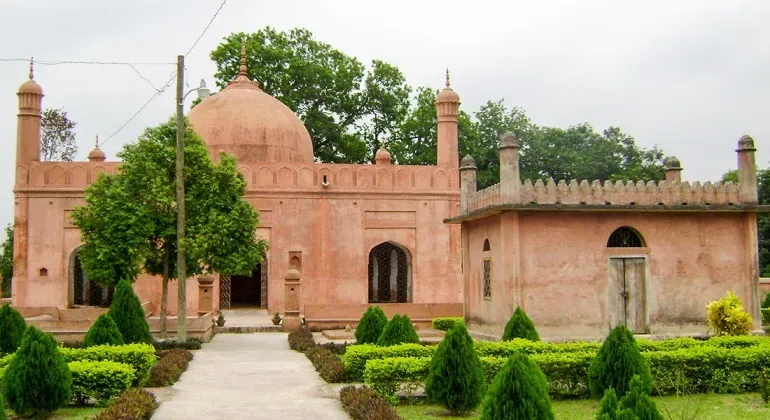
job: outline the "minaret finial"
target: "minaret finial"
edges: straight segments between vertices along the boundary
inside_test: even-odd
[[[381,140],[381,147],[379,148],[387,150],[387,147],[388,141],[387,137],[383,136]]]
[[[450,87],[450,77],[449,70],[447,67],[446,72],[446,80],[445,85],[446,87]]]
[[[99,140],[98,133],[95,138],[95,148],[98,149],[99,147]]]
[[[239,75],[247,76],[246,55],[246,40],[244,37],[242,40],[241,51],[240,64]]]
[[[34,58],[32,57],[30,58],[29,71],[29,79],[34,79]]]

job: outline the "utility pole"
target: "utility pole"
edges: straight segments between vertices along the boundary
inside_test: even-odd
[[[177,268],[178,290],[178,310],[177,341],[186,342],[186,273],[184,244],[185,236],[185,221],[186,217],[185,206],[184,175],[184,136],[185,128],[184,124],[183,105],[184,92],[183,88],[184,80],[184,55],[177,55],[177,90],[176,99],[177,103],[176,112],[177,129],[176,150],[176,189],[177,213]]]

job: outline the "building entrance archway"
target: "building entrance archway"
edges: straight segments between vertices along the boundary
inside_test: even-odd
[[[406,303],[412,301],[412,278],[411,255],[407,249],[392,242],[384,242],[371,249],[369,256],[368,272],[369,298],[369,303]]]
[[[246,275],[224,275],[220,276],[220,309],[253,308],[267,308],[268,296],[268,263],[267,256],[265,256],[262,263],[258,264],[250,274]]]
[[[72,251],[69,261],[68,278],[68,306],[71,308],[77,306],[92,306],[107,307],[111,302],[114,288],[110,287],[104,287],[94,281],[91,281],[83,267],[80,257],[81,246]]]

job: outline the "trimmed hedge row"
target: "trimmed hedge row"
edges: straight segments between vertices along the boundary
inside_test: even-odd
[[[142,389],[135,388],[128,390],[116,399],[111,406],[95,417],[95,420],[149,420],[158,406],[158,404],[153,394]]]
[[[156,362],[155,350],[153,346],[148,344],[128,344],[130,345],[114,346],[106,345],[83,348],[74,348],[58,347],[59,351],[67,362],[82,361],[108,361],[122,363],[131,366],[134,370],[134,378],[132,382],[132,386],[140,386],[145,384],[149,376],[149,371]],[[15,355],[11,354],[0,359],[0,368],[7,366]]]
[[[192,354],[189,350],[178,348],[176,349],[159,351],[159,360],[150,370],[149,378],[147,382],[147,386],[152,387],[164,387],[173,385],[187,368],[189,363],[193,358]]]
[[[344,387],[340,391],[340,399],[343,407],[353,420],[399,420],[400,418],[392,406],[371,389],[367,387],[358,387],[349,385]]]
[[[155,350],[153,346],[149,344],[139,343],[119,346],[102,345],[79,349],[59,348],[66,361],[110,361],[122,363],[129,365],[135,369],[135,376],[132,386],[139,386],[144,385],[149,377],[150,370],[156,362]]]
[[[122,363],[107,361],[74,361],[67,364],[73,376],[73,400],[78,404],[85,405],[91,399],[96,400],[99,405],[105,405],[130,387],[135,377],[134,369],[130,366]]]
[[[516,352],[522,352],[528,355],[547,354],[579,354],[586,353],[595,354],[602,345],[598,342],[579,342],[557,343],[538,342],[522,339],[514,339],[509,341],[501,342],[478,341],[473,344],[479,356],[498,357],[508,358]],[[350,380],[355,381],[363,380],[365,367],[368,360],[396,357],[431,357],[436,347],[413,344],[403,344],[392,346],[379,346],[369,344],[365,345],[350,345],[342,358]],[[711,338],[707,340],[698,340],[691,338],[679,338],[663,340],[657,340],[636,339],[638,346],[643,353],[695,348],[745,348],[763,346],[770,347],[770,339],[759,336],[745,336],[735,337],[724,336]]]
[[[668,395],[683,391],[695,393],[729,393],[754,392],[758,390],[758,378],[762,370],[770,368],[770,346],[734,347],[703,346],[669,351],[646,352],[642,354],[650,365],[653,381],[653,395]],[[584,398],[589,397],[588,378],[588,367],[595,352],[575,352],[571,353],[549,353],[533,354],[529,356],[539,366],[548,379],[549,393],[553,399]],[[391,357],[380,359],[370,359],[365,364],[364,381],[383,396],[391,396],[402,387],[409,389],[423,384],[427,377],[430,357]],[[486,380],[488,384],[500,370],[509,357],[482,356],[481,360]]]
[[[83,405],[91,399],[95,400],[99,405],[104,405],[123,392],[130,388],[135,379],[135,369],[127,364],[109,361],[72,361],[67,364],[72,375],[73,402]],[[0,383],[6,368],[3,366],[0,370]]]

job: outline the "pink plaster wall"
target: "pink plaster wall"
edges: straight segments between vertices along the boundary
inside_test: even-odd
[[[410,252],[414,303],[453,303],[462,301],[462,281],[460,266],[459,226],[443,224],[443,219],[456,216],[459,204],[459,182],[456,170],[428,166],[326,165],[275,165],[247,164],[239,166],[248,184],[246,198],[261,214],[257,235],[268,241],[270,248],[268,255],[268,306],[270,311],[283,311],[283,278],[288,268],[288,251],[302,251],[301,304],[341,303],[358,304],[368,302],[368,254],[370,249],[383,241],[394,241]],[[58,162],[34,162],[29,164],[30,180],[18,183],[16,194],[29,196],[28,235],[26,260],[14,263],[27,265],[29,275],[14,277],[13,304],[19,307],[51,307],[66,308],[71,305],[69,273],[72,252],[82,244],[79,231],[69,220],[70,211],[83,203],[83,191],[102,172],[115,172],[117,164],[113,162],[62,163]],[[160,310],[161,278],[143,275],[136,280],[135,289],[142,302],[148,302],[155,313]],[[197,279],[187,279],[187,314],[197,313],[198,299]],[[169,284],[169,313],[176,314],[177,282]],[[218,277],[214,285],[214,310],[219,309]],[[47,276],[39,276],[40,268],[47,268]],[[322,186],[323,175],[327,176],[329,186]]]
[[[753,311],[751,274],[746,259],[748,252],[745,241],[746,215],[717,213],[563,212],[529,211],[506,213],[463,224],[468,231],[469,269],[465,274],[468,294],[465,314],[483,332],[499,336],[516,305],[520,304],[544,336],[602,336],[610,329],[608,311],[609,257],[614,255],[643,256],[647,259],[647,311],[651,334],[680,331],[705,332],[705,305],[731,289],[743,300],[747,310]],[[647,247],[632,249],[607,249],[606,242],[611,233],[620,226],[630,226],[642,233]],[[483,241],[490,240],[492,264],[492,299],[482,299],[482,281]]]

